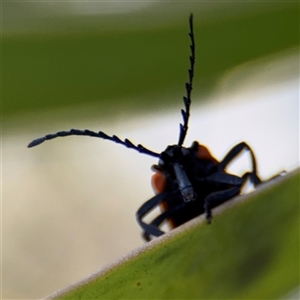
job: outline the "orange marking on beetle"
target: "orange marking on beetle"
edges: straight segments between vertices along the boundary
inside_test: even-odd
[[[198,147],[198,158],[207,160],[211,161],[216,164],[218,164],[218,161],[214,158],[210,152],[207,147],[199,144]]]
[[[166,178],[164,174],[160,172],[156,171],[155,172],[152,176],[151,181],[151,182],[153,189],[156,194],[162,193],[165,190],[166,186]]]

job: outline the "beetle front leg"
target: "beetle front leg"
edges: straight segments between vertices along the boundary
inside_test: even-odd
[[[247,172],[241,177],[239,177],[225,173],[218,175],[216,172],[216,175],[212,176],[217,178],[220,180],[215,182],[231,184],[232,185],[234,181],[236,182],[235,186],[232,187],[227,189],[212,193],[207,196],[204,201],[204,205],[206,216],[208,223],[210,223],[212,218],[211,209],[225,202],[233,197],[238,195],[241,191],[243,187],[246,182],[247,178],[252,178],[250,177],[254,174],[251,172]],[[221,182],[220,178],[222,178]]]
[[[155,220],[152,220],[150,224],[146,224],[150,227],[154,226],[155,228],[159,228],[159,227],[166,219],[170,217],[176,212],[180,210],[185,206],[188,204],[186,202],[182,202],[182,203],[165,211],[154,219]],[[145,231],[142,236],[146,241],[150,241],[151,240],[150,236],[151,234],[148,229],[148,231]]]
[[[166,197],[170,194],[165,192],[157,195],[153,197],[146,202],[140,207],[136,213],[136,218],[138,223],[144,231],[143,237],[145,235],[150,235],[159,236],[164,234],[164,232],[162,231],[156,226],[150,224],[146,224],[142,219],[145,215],[149,213],[166,198]]]
[[[207,221],[210,225],[212,217],[211,209],[225,202],[240,193],[241,188],[242,187],[238,186],[237,187],[233,187],[226,190],[215,192],[212,193],[207,196],[204,201],[204,206]]]

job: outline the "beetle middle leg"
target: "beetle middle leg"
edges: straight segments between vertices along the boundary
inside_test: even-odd
[[[255,156],[253,151],[250,147],[249,145],[244,142],[241,142],[232,148],[223,159],[219,164],[218,168],[220,169],[218,170],[224,170],[231,161],[240,154],[243,150],[247,150],[249,151],[251,156],[252,170],[249,177],[251,181],[254,185],[255,186],[261,183],[262,183],[262,181],[259,177],[257,173],[257,165]]]

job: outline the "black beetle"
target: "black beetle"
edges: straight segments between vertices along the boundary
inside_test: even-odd
[[[195,44],[193,28],[193,15],[191,14],[189,20],[190,31],[189,35],[191,42],[190,48],[191,52],[190,59],[189,80],[186,84],[186,94],[183,98],[185,108],[181,110],[183,122],[180,126],[179,139],[177,144],[169,146],[161,153],[157,153],[150,150],[141,145],[134,145],[130,140],[126,139],[123,141],[115,135],[109,136],[101,131],[97,132],[86,130],[71,129],[70,131],[61,131],[54,134],[49,134],[41,138],[36,139],[29,144],[28,147],[33,147],[53,138],[74,135],[78,135],[95,137],[110,140],[148,155],[159,158],[158,165],[153,165],[152,169],[155,173],[152,178],[152,184],[155,191],[156,195],[142,205],[138,210],[136,214],[137,220],[143,231],[143,237],[148,242],[153,236],[157,237],[165,233],[159,228],[167,220],[172,228],[178,227],[182,224],[203,213],[204,213],[209,224],[212,218],[211,209],[229,200],[240,193],[244,185],[249,180],[255,187],[262,182],[257,173],[256,159],[252,150],[244,141],[234,146],[221,161],[218,161],[212,156],[207,148],[196,141],[188,148],[182,146],[187,133],[190,113],[191,95],[194,74],[195,56]],[[252,165],[252,171],[246,173],[239,177],[225,172],[227,165],[244,150],[248,150],[250,154]],[[148,224],[142,220],[145,216],[158,206],[161,208],[161,214],[156,217]]]

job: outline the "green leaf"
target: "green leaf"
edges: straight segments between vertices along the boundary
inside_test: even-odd
[[[252,193],[237,197],[233,200],[220,206],[214,210],[214,218],[211,225],[207,225],[203,215],[144,246],[103,271],[95,274],[72,286],[49,297],[51,298],[68,299],[278,299],[285,296],[299,285],[299,169],[297,171],[275,179],[265,184]]]

